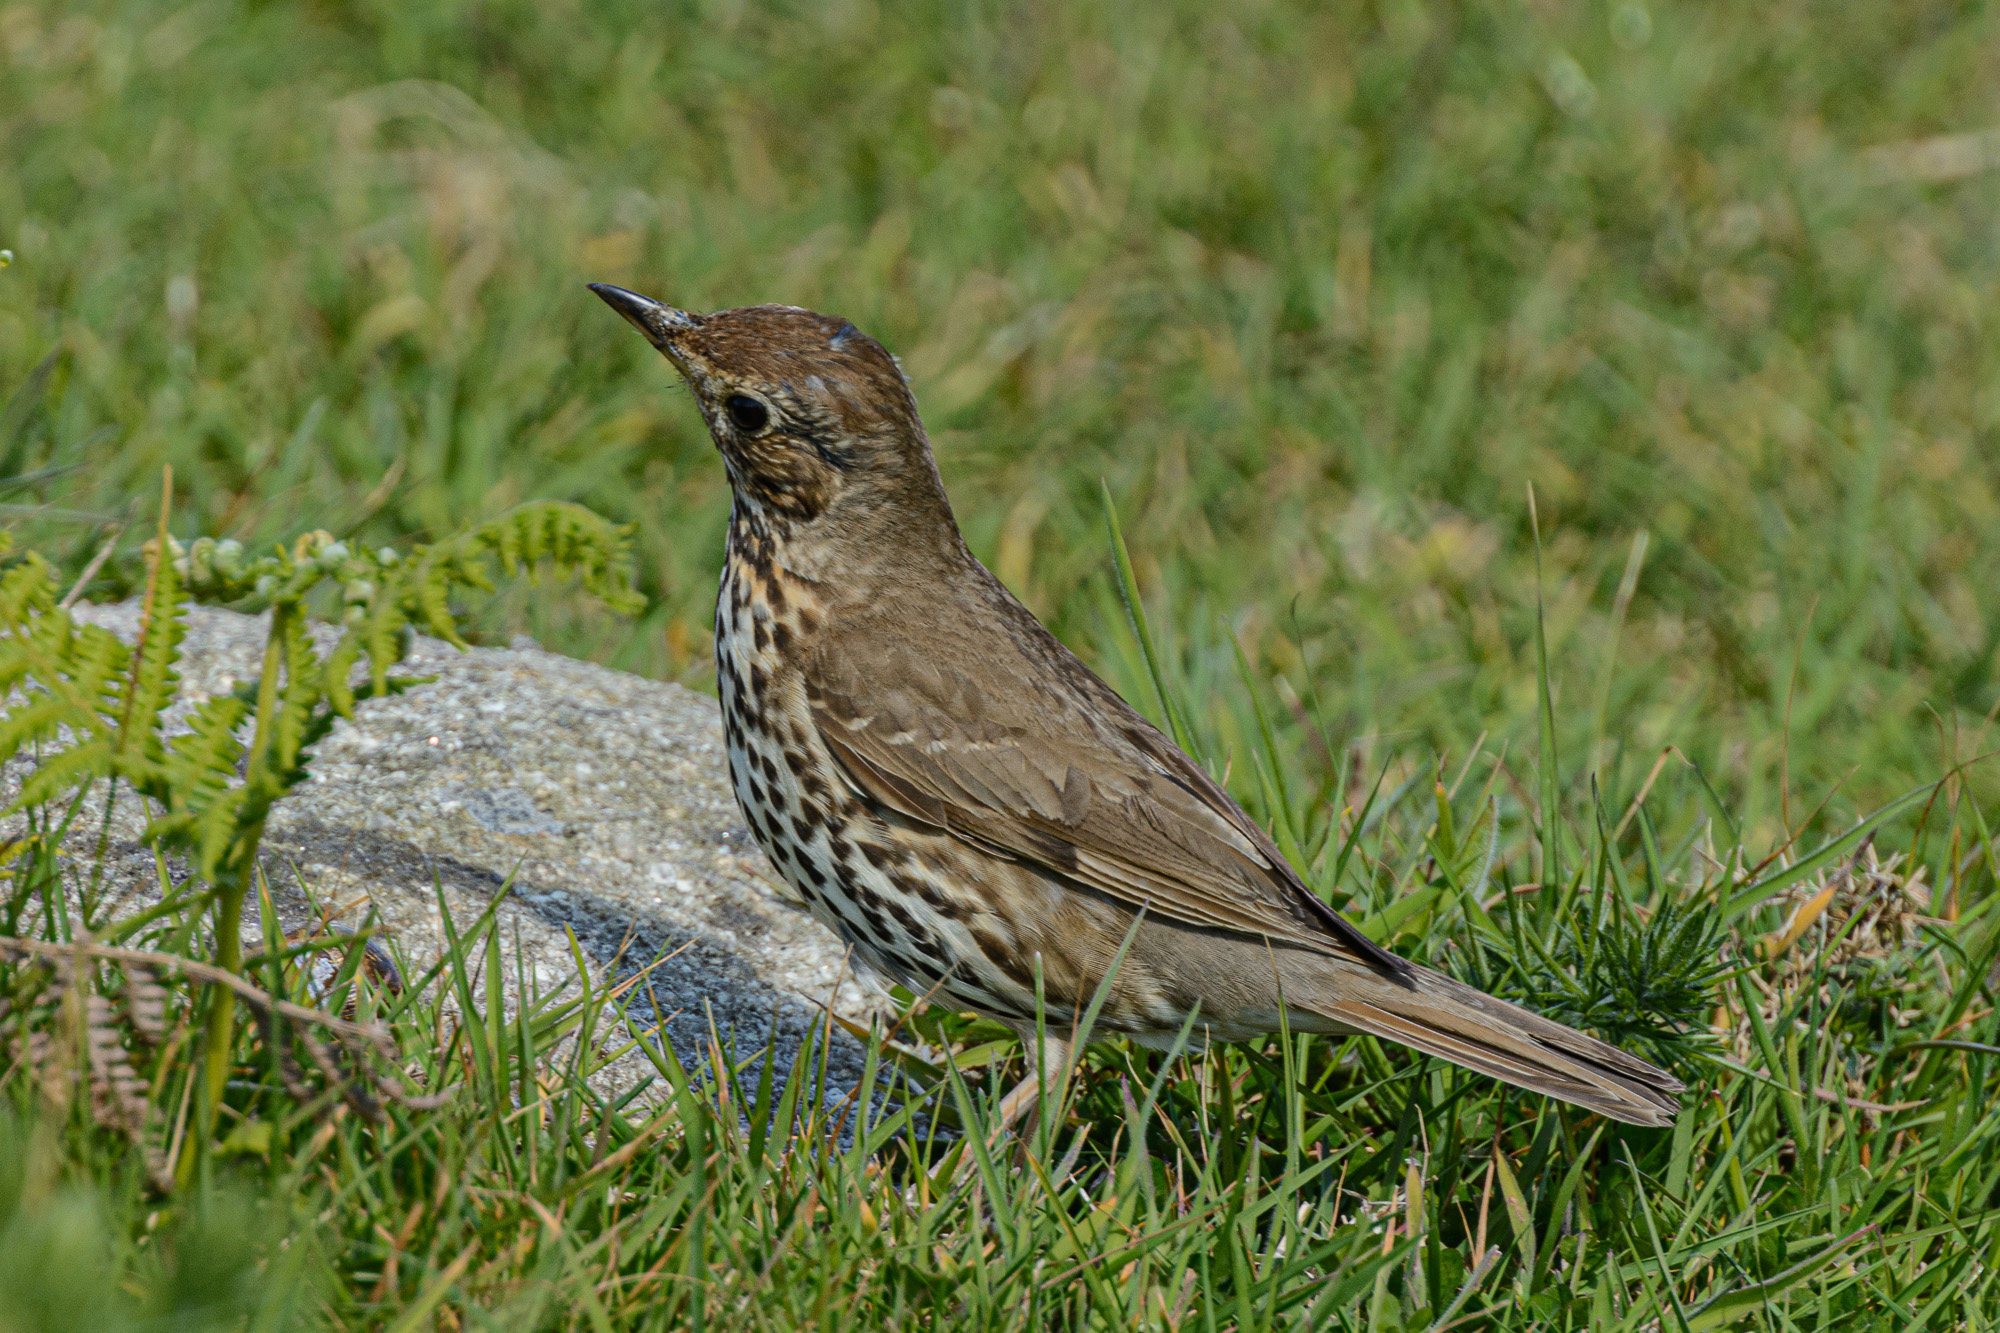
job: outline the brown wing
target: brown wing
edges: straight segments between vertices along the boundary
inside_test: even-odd
[[[886,661],[870,652],[866,668],[843,651],[838,635],[822,641],[807,664],[807,696],[820,734],[859,790],[907,818],[950,831],[986,850],[1034,862],[1133,906],[1192,925],[1264,936],[1362,960],[1393,978],[1407,975],[1408,965],[1376,944],[1304,886],[1264,832],[1202,770],[1094,676],[1015,604],[1015,631],[974,660],[948,642],[921,644]],[[976,672],[952,667],[954,660],[977,661]]]

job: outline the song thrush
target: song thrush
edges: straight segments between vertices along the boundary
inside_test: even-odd
[[[1034,1040],[1038,970],[1051,1031],[1085,1009],[1129,936],[1098,1023],[1154,1048],[1172,1044],[1192,1010],[1201,1036],[1234,1041],[1289,1025],[1296,1032],[1374,1035],[1634,1124],[1671,1124],[1681,1083],[1644,1060],[1387,952],[1309,890],[1267,835],[1207,774],[1059,643],[965,547],[899,363],[846,320],[775,304],[692,315],[613,285],[591,288],[649,339],[684,377],[722,456],[734,496],[714,632],[730,774],[746,820],[778,870],[866,964],[913,990],[995,1018]],[[1047,1068],[1060,1073],[1072,1053],[1060,1036],[1043,1049]]]

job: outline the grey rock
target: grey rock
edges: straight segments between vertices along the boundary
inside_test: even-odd
[[[289,927],[320,920],[355,928],[374,912],[418,974],[444,947],[440,895],[458,926],[471,925],[510,879],[513,891],[498,912],[511,966],[544,992],[575,976],[570,934],[592,974],[634,972],[661,959],[635,991],[634,1014],[663,1026],[686,1061],[706,1052],[711,1027],[743,1055],[762,1048],[773,1032],[782,1069],[819,1019],[821,1003],[862,1024],[885,1012],[886,998],[854,974],[839,940],[804,912],[752,842],[727,783],[719,711],[712,700],[684,689],[543,651],[520,638],[511,649],[459,649],[421,637],[400,672],[435,678],[400,695],[363,702],[315,748],[308,780],[276,806],[263,841],[264,865],[280,915]],[[182,697],[168,718],[171,731],[202,701],[257,675],[264,645],[264,618],[193,607],[181,652]],[[108,844],[97,895],[118,915],[159,898],[153,854],[138,841],[145,817],[128,793],[107,815]],[[138,632],[136,604],[76,607],[76,617],[132,639]],[[842,1038],[828,1073],[835,1086],[850,1086],[860,1072],[858,1046]],[[320,626],[321,648],[330,647],[336,631]]]
[[[451,784],[439,789],[441,810],[461,809],[483,828],[499,833],[525,835],[543,834],[561,835],[568,827],[536,807],[531,797],[517,786],[488,790]]]

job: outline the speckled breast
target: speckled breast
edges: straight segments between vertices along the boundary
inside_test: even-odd
[[[716,623],[717,671],[732,786],[749,827],[780,874],[801,894],[814,914],[850,944],[863,964],[921,994],[939,983],[957,955],[946,920],[896,887],[888,861],[906,858],[845,782],[814,726],[797,662],[826,612],[812,585],[782,570],[770,539],[740,520],[734,525],[718,599]]]

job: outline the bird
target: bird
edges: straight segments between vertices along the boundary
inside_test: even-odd
[[[775,868],[862,963],[887,980],[1012,1027],[1030,1054],[1030,1074],[1002,1103],[1003,1122],[1038,1109],[1038,1089],[1069,1076],[1080,1042],[1122,1034],[1144,1048],[1171,1050],[1189,1029],[1202,1041],[1244,1041],[1278,1031],[1378,1037],[1632,1125],[1671,1125],[1683,1084],[1650,1062],[1386,950],[1308,887],[1262,827],[1195,761],[1085,666],[972,553],[963,539],[901,363],[847,319],[774,303],[695,314],[608,283],[589,287],[665,356],[690,391],[722,460],[733,495],[715,617],[716,676],[731,783],[747,824]],[[1083,1014],[1103,986],[1101,1009],[1088,1033],[1048,1018]]]

